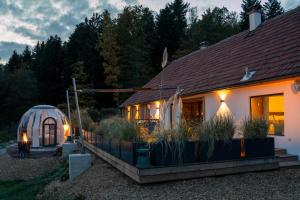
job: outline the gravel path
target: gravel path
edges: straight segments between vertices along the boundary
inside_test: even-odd
[[[54,182],[47,186],[45,194],[52,196],[55,199],[64,199],[67,197],[74,197],[79,194],[83,195],[88,199],[165,199],[241,199],[300,199],[300,169],[290,169],[275,171],[235,175],[219,177],[213,177],[190,180],[165,183],[145,185],[139,185],[100,159],[95,159],[94,164],[90,169],[71,183],[69,181],[62,183],[58,181]]]
[[[59,162],[58,158],[54,157],[47,157],[36,159],[30,159],[26,158],[21,160],[17,158],[13,158],[7,154],[6,153],[2,155],[0,155],[0,180],[5,180],[26,179],[24,180],[29,179],[33,177],[38,176],[48,171],[50,171],[58,167],[59,163]]]

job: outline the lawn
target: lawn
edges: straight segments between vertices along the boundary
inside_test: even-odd
[[[32,200],[36,198],[37,194],[41,193],[44,189],[45,186],[52,181],[61,177],[65,174],[66,170],[64,165],[60,165],[59,168],[56,169],[52,171],[42,175],[38,177],[33,178],[29,180],[12,180],[6,181],[0,180],[0,199],[6,200]]]

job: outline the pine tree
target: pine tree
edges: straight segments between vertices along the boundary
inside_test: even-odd
[[[283,14],[284,12],[284,11],[283,7],[282,7],[280,2],[276,0],[269,0],[263,5],[264,13],[265,11],[265,16],[267,20],[279,15]]]
[[[158,57],[160,58],[164,48],[167,47],[169,56],[171,58],[179,47],[181,41],[184,37],[186,32],[187,22],[186,16],[188,9],[189,5],[188,3],[184,3],[183,0],[174,0],[174,2],[167,4],[165,8],[161,10],[157,18],[157,31],[159,39],[159,45],[157,51],[159,53]]]
[[[190,25],[187,30],[187,36],[185,40],[181,43],[181,47],[176,53],[176,57],[180,57],[185,55],[191,52],[199,49],[202,42],[206,42],[210,45],[214,44],[230,36],[239,32],[239,26],[236,12],[230,12],[226,7],[220,8],[216,7],[212,9],[208,8],[202,16],[202,19],[195,22]]]
[[[24,68],[29,69],[32,63],[32,56],[29,46],[26,46],[22,54],[22,63],[24,67]]]
[[[262,8],[261,3],[261,1],[259,0],[243,0],[242,3],[241,8],[242,6],[242,12],[240,14],[241,21],[240,22],[240,26],[241,30],[247,30],[249,27],[249,8],[255,5],[260,6],[258,7]],[[262,12],[262,20],[264,20],[264,15]]]
[[[22,67],[22,56],[17,53],[16,50],[14,50],[11,57],[10,57],[8,62],[5,67],[5,69],[11,72],[15,71],[15,70],[23,68]]]
[[[103,32],[100,39],[99,40],[98,47],[101,57],[102,55],[103,61],[103,65],[105,77],[105,83],[110,86],[114,87],[118,87],[120,86],[119,82],[120,70],[118,58],[118,52],[119,50],[118,45],[116,40],[117,38],[115,27],[115,25],[112,20],[111,21],[110,15],[107,10],[103,12]]]

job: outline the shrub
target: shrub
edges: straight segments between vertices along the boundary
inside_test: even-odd
[[[102,134],[110,138],[122,139],[123,140],[131,141],[137,138],[139,134],[137,127],[136,128],[133,122],[129,122],[125,119],[120,117],[115,117],[117,116],[102,120],[96,130],[97,135],[98,134]]]
[[[87,131],[92,132],[96,129],[96,124],[93,120],[89,114],[87,109],[83,109],[80,114],[81,114],[81,118],[82,128]]]
[[[266,138],[268,134],[268,129],[269,125],[267,120],[264,118],[256,118],[254,119],[248,118],[244,120],[241,128],[244,136],[244,138],[254,139],[257,138]]]

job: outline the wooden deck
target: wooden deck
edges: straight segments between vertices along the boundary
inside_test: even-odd
[[[100,149],[85,141],[84,142],[84,146],[96,155],[106,161],[119,170],[137,182],[141,184],[153,183],[171,181],[188,179],[205,177],[212,176],[219,176],[223,175],[243,173],[248,172],[263,171],[279,169],[279,164],[278,159],[274,158],[265,158],[249,160],[237,161],[216,162],[212,163],[206,163],[187,165],[182,166],[162,167],[158,167],[146,169],[139,169],[123,161]]]

